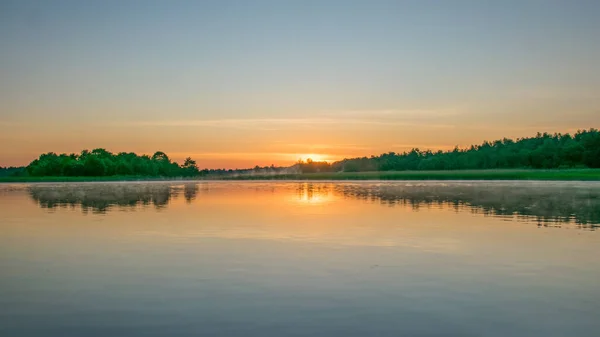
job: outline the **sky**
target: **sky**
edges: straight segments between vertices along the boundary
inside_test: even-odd
[[[486,140],[532,136],[539,132],[570,132],[600,126],[600,1],[443,1],[326,0],[322,1],[124,1],[0,1],[0,166],[25,165],[44,152],[70,153],[92,148],[151,154],[160,149],[179,162],[191,155],[201,168],[238,168],[269,165],[291,165],[299,159],[330,160],[409,150],[414,147],[437,150],[482,143]]]

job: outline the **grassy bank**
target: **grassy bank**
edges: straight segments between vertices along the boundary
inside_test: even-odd
[[[493,170],[467,170],[445,171],[394,171],[372,172],[336,172],[275,175],[268,176],[262,175],[254,175],[231,177],[225,177],[220,179],[243,180],[250,180],[275,179],[280,180],[284,179],[297,180],[551,180],[555,181],[559,180],[572,181],[600,181],[600,169],[581,169],[547,170],[505,169],[497,169]]]
[[[209,179],[220,180],[531,180],[600,181],[600,169],[580,169],[546,170],[510,169],[497,169],[495,170],[467,170],[445,171],[395,171],[373,172],[338,172],[268,175],[253,174],[232,176],[209,176],[201,178],[169,178],[133,176],[85,177],[0,177],[0,182],[86,182],[119,181],[159,181],[200,179],[205,180]]]
[[[183,178],[179,177],[175,178],[163,177],[131,176],[111,176],[89,177],[48,176],[40,177],[35,177],[25,176],[23,177],[0,177],[0,182],[9,183],[27,182],[31,183],[40,182],[100,182],[123,181],[166,181],[190,179],[198,179],[196,178]]]

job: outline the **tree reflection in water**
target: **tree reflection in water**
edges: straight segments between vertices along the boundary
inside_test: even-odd
[[[392,207],[410,207],[414,209],[437,207],[452,208],[458,211],[468,211],[489,216],[519,219],[538,222],[539,226],[559,226],[566,223],[574,224],[581,228],[594,229],[600,225],[600,184],[564,183],[470,182],[421,182],[382,182],[376,183],[370,182],[350,183],[346,182],[284,183],[253,183],[214,183],[215,188],[232,189],[234,195],[236,189],[254,190],[255,193],[278,193],[295,195],[299,200],[308,201],[315,198],[325,199],[333,195],[346,198],[378,203]],[[187,203],[195,202],[199,189],[204,183],[109,183],[42,185],[30,185],[29,194],[42,208],[73,207],[79,206],[84,212],[105,213],[113,207],[130,208],[153,205],[157,209],[166,208],[171,200],[182,194]]]
[[[168,183],[99,183],[97,184],[68,184],[52,186],[32,185],[29,189],[30,196],[43,208],[53,209],[63,207],[73,207],[80,206],[83,212],[91,211],[100,214],[107,213],[112,207],[131,208],[153,205],[157,209],[167,207],[171,199],[182,193],[187,203],[195,199],[198,192],[198,185],[194,183],[187,183],[183,185],[175,185]]]
[[[513,217],[529,221],[536,220],[539,226],[558,226],[569,223],[592,230],[600,226],[600,185],[579,183],[568,185],[541,182],[535,183],[476,182],[466,183],[385,183],[360,183],[299,183],[296,192],[300,198],[313,198],[322,194],[332,193],[348,198],[379,203],[385,205],[410,207],[415,210],[424,207],[451,207],[458,211],[465,210],[489,216],[509,218]]]

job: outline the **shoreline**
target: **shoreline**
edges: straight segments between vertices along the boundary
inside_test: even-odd
[[[444,171],[398,171],[342,172],[307,173],[293,174],[270,175],[260,174],[249,174],[233,176],[172,177],[115,176],[89,177],[66,177],[62,176],[34,177],[0,177],[0,183],[24,183],[47,182],[86,182],[139,181],[183,181],[234,180],[238,181],[251,180],[269,180],[280,181],[284,180],[307,181],[314,181],[375,180],[385,181],[404,180],[465,180],[469,181],[488,180],[525,180],[548,181],[600,181],[600,169],[550,169],[546,170],[532,169],[492,169],[490,170],[466,170]]]

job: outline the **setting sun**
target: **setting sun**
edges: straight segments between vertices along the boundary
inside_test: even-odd
[[[330,162],[334,161],[333,159],[329,158],[330,157],[324,154],[317,154],[313,153],[311,154],[302,154],[298,155],[299,160],[306,161],[311,160],[317,162]]]
[[[0,317],[1,336],[55,337],[104,336],[279,336],[592,336],[600,332],[600,257],[600,66],[600,0],[425,1],[413,0],[231,0],[227,1],[53,0],[0,0]]]

